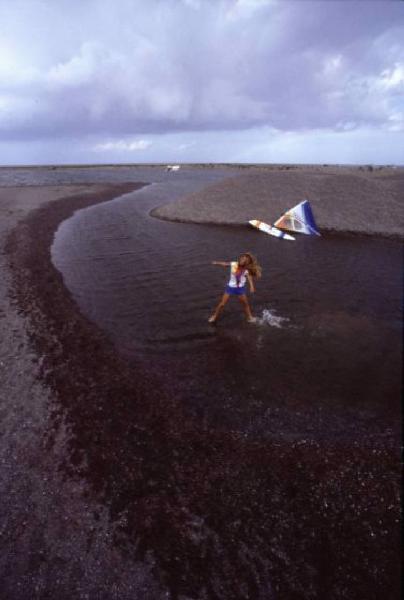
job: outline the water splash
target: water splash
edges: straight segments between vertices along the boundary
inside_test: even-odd
[[[264,309],[261,317],[257,318],[257,324],[262,325],[268,325],[272,327],[281,328],[285,327],[290,320],[289,318],[285,317],[277,316],[275,310]]]

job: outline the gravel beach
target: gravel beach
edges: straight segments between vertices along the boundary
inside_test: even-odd
[[[88,487],[84,480],[72,477],[67,480],[60,468],[66,458],[67,426],[61,415],[57,416],[54,403],[59,394],[46,383],[44,376],[45,352],[40,352],[33,328],[40,309],[35,301],[35,293],[17,301],[15,279],[26,275],[15,262],[15,253],[23,247],[5,250],[10,233],[20,224],[20,241],[23,245],[27,228],[25,218],[34,211],[52,204],[58,214],[56,221],[42,219],[49,236],[43,241],[49,255],[49,245],[58,222],[69,216],[76,209],[112,198],[140,186],[129,184],[125,185],[10,187],[0,189],[0,396],[1,410],[0,459],[1,519],[0,556],[0,593],[2,598],[21,600],[29,598],[134,598],[138,597],[165,598],[151,574],[151,565],[125,559],[110,542],[112,533],[106,508],[89,497]],[[30,243],[40,246],[41,238],[35,239],[35,233],[31,231]],[[61,312],[60,316],[68,321],[70,316]],[[43,286],[44,281],[38,276],[38,285]],[[52,300],[44,286],[44,296]]]
[[[265,168],[240,171],[240,175],[215,184],[200,192],[153,210],[152,215],[164,219],[184,222],[243,225],[253,218],[271,224],[288,209],[304,199],[310,200],[319,229],[325,231],[399,237],[404,237],[404,168],[342,167],[285,167],[276,169]]]
[[[219,432],[190,417],[174,396],[153,380],[147,365],[130,363],[119,357],[105,335],[79,311],[50,259],[50,246],[57,226],[77,209],[113,198],[145,184],[0,187],[0,399],[1,403],[0,482],[1,490],[0,595],[11,600],[88,598],[130,600],[278,599],[285,600],[398,598],[400,583],[399,495],[400,485],[399,451],[396,431],[350,440],[331,439],[325,444],[312,440],[253,440],[236,431]],[[200,193],[153,211],[160,219],[237,224],[254,217],[270,221],[304,196],[311,200],[320,229],[401,236],[403,170],[341,174],[257,169],[232,177]],[[353,192],[358,201],[349,205]]]

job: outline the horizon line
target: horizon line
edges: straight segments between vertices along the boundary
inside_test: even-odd
[[[186,167],[209,167],[213,168],[218,167],[237,167],[241,168],[262,167],[361,167],[372,167],[381,168],[404,167],[404,164],[396,163],[339,163],[335,162],[317,163],[308,163],[286,162],[279,163],[267,162],[214,162],[216,161],[178,162],[173,163]],[[144,162],[130,163],[118,162],[114,163],[110,162],[106,163],[42,163],[32,164],[28,163],[14,164],[0,164],[0,169],[7,168],[80,168],[115,167],[161,167],[173,164],[162,160],[161,162]]]

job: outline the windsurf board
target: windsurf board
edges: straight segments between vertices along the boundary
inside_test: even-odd
[[[249,223],[254,227],[267,234],[271,235],[280,239],[290,240],[294,241],[295,239],[294,237],[270,225],[259,220],[250,220]]]

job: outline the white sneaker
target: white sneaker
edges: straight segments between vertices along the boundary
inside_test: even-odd
[[[257,320],[256,317],[250,317],[252,318],[248,318],[247,321],[249,323],[256,323]]]

